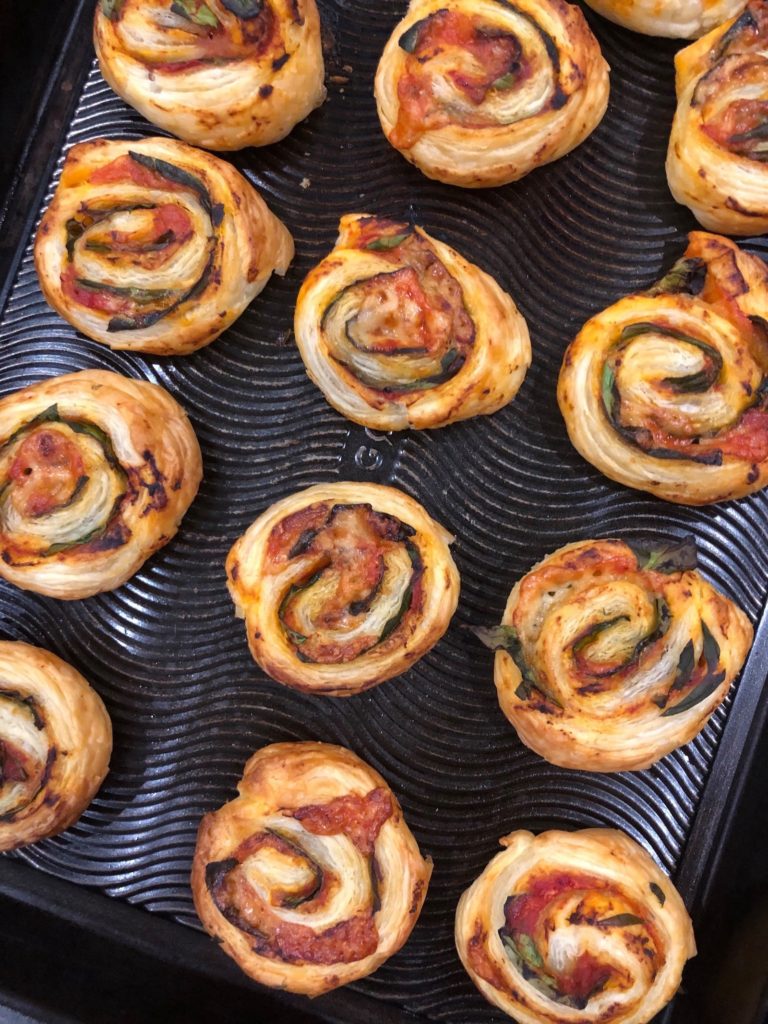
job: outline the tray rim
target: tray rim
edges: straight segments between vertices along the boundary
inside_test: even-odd
[[[319,1002],[261,986],[247,978],[227,956],[210,955],[217,945],[203,932],[93,887],[67,881],[17,860],[0,855],[0,894],[27,906],[44,910],[99,935],[103,934],[170,965],[194,966],[203,974],[222,981],[252,987],[255,995],[316,1014],[316,1019],[331,1024],[407,1024],[429,1019],[345,987],[327,994]],[[768,599],[757,620],[754,641],[731,702],[673,880],[694,920],[706,910],[727,840],[741,812],[741,798],[755,755],[758,739],[768,724]],[[0,195],[0,230],[5,237],[0,256],[0,317],[4,313],[41,207],[94,58],[91,47],[93,0],[75,0],[70,25],[50,66],[37,66],[35,74],[48,76],[25,147],[4,195]],[[669,1024],[679,1002],[676,998],[655,1019],[655,1024]],[[0,1006],[13,1012],[15,1008],[4,1001],[5,994],[0,989]],[[124,931],[111,927],[109,919],[126,924]]]

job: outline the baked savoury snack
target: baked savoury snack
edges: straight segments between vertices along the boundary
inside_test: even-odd
[[[0,399],[0,576],[22,588],[60,599],[82,598],[120,586],[158,549],[173,537],[196,492],[202,475],[201,456],[196,437],[184,411],[162,387],[104,370],[88,370],[45,380]]]
[[[233,546],[227,560],[228,585],[239,616],[244,617],[251,654],[265,672],[275,680],[299,690],[334,696],[350,696],[403,672],[437,643],[447,628],[458,601],[459,576],[448,547],[453,538],[417,502],[399,490],[376,484],[346,482],[316,485],[280,500],[265,511]]]
[[[491,0],[413,0],[385,46],[375,78],[375,94],[381,126],[389,142],[428,177],[463,187],[489,187],[515,181],[535,168],[563,156],[585,140],[604,116],[609,92],[608,67],[580,9],[561,0],[519,0],[515,4]]]
[[[566,351],[559,378],[558,399],[571,440],[581,455],[611,479],[681,504],[700,505],[741,497],[764,487],[768,479],[768,270],[761,259],[743,252],[729,239],[694,231],[684,256],[654,288],[622,299],[590,320]]]
[[[234,800],[203,818],[198,834],[191,879],[195,905],[204,927],[248,975],[265,985],[314,996],[369,975],[405,943],[419,915],[432,871],[431,860],[423,858],[395,797],[382,777],[348,749],[316,742],[278,743],[256,752],[247,763]]]
[[[314,0],[130,0],[98,0],[94,24],[94,42],[102,76],[121,97],[154,124],[188,142],[213,150],[237,150],[247,146],[260,146],[280,140],[326,98],[319,18]]]
[[[21,642],[0,641],[0,851],[6,851],[57,834],[75,822],[93,798],[107,773],[112,746],[112,732],[110,718],[99,696],[74,668],[50,652]]]
[[[310,272],[300,291],[296,307],[294,334],[308,373],[337,411],[359,423],[380,430],[439,427],[474,415],[493,413],[516,395],[532,358],[528,327],[512,300],[491,277],[418,227],[369,215],[347,215],[341,220],[335,249]]]
[[[501,708],[524,743],[552,763],[570,768],[606,772],[644,769],[697,735],[726,696],[750,649],[754,631],[745,613],[696,573],[697,558],[694,540],[666,541],[643,538],[635,540],[586,540],[567,545],[542,560],[517,583],[510,594],[500,626],[476,631],[496,651],[494,676]]]
[[[76,145],[69,150],[58,187],[38,229],[35,244],[35,261],[43,293],[54,309],[84,334],[113,348],[167,355],[185,355],[215,340],[265,287],[273,271],[284,274],[294,255],[293,239],[247,180],[229,164],[205,152],[171,139],[150,138],[127,141],[101,139]]]
[[[743,8],[745,0],[586,0],[590,7],[612,21],[637,32],[653,36],[688,39],[700,36],[733,16]]]
[[[516,831],[499,840],[503,848],[464,894],[457,907],[455,933],[456,945],[464,967],[487,1000],[523,1024],[646,1024],[677,992],[686,960],[697,953],[691,921],[677,890],[640,845],[618,830],[595,828],[571,832],[549,831],[536,836],[526,831]]]
[[[711,230],[740,235],[756,235],[768,231],[768,1],[751,0],[743,13],[682,50],[675,56],[677,108],[673,123],[666,164],[669,186],[676,200],[689,207],[700,224]]]

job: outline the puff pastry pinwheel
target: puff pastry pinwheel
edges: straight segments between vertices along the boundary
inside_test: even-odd
[[[453,538],[414,500],[399,490],[381,485],[347,482],[316,485],[277,502],[265,511],[233,546],[227,560],[228,584],[238,615],[245,618],[250,652],[264,671],[277,681],[300,690],[334,696],[350,696],[401,673],[433,647],[446,630],[458,602],[459,576],[448,547]]]
[[[9,850],[61,832],[77,820],[95,794],[107,773],[112,746],[112,734],[110,718],[99,696],[74,668],[50,652],[21,642],[0,641],[0,851]]]
[[[284,225],[272,214],[254,188],[229,163],[182,143],[160,137],[135,141],[97,140],[76,145],[68,152],[58,188],[40,224],[35,243],[35,261],[43,293],[55,310],[84,334],[111,347],[164,355],[184,355],[215,340],[262,290],[273,272],[284,274],[294,254],[293,240]]]
[[[94,25],[94,42],[103,78],[121,97],[155,125],[191,143],[214,150],[236,150],[248,146],[260,146],[280,140],[326,98],[318,11],[313,0],[98,0]]]
[[[519,0],[514,4],[489,0],[413,0],[385,46],[375,78],[375,93],[381,126],[389,142],[428,177],[469,188],[497,186],[517,180],[535,168],[565,155],[586,139],[604,116],[609,92],[608,67],[580,9],[561,0]]]
[[[346,748],[316,742],[276,743],[255,753],[246,765],[236,799],[203,818],[199,831],[191,878],[196,908],[204,927],[248,975],[264,984],[313,997],[372,973],[405,943],[419,915],[432,871],[431,860],[423,858],[395,797],[381,776]]]
[[[680,542],[589,540],[567,545],[543,560],[517,583],[510,594],[500,627],[475,631],[496,652],[494,676],[501,708],[525,744],[554,764],[570,768],[607,772],[644,769],[672,750],[693,739],[725,697],[751,646],[753,629],[745,613],[698,575],[695,542],[690,537]]]
[[[691,921],[677,890],[640,845],[618,830],[594,828],[571,832],[551,831],[535,836],[526,831],[513,832],[499,841],[504,848],[462,896],[457,909],[455,934],[457,949],[467,972],[487,1000],[523,1024],[646,1024],[676,994],[686,960],[697,954]]]
[[[752,0],[739,17],[721,26],[675,55],[677,103],[666,162],[669,186],[676,200],[689,207],[699,222],[708,229],[738,235],[756,235],[768,231],[768,1]]]
[[[572,442],[582,456],[610,478],[676,503],[700,505],[741,497],[768,484],[768,269],[760,259],[741,251],[733,242],[721,237],[694,231],[684,257],[649,291],[624,298],[590,320],[567,349],[559,377],[558,400]]]
[[[700,36],[734,15],[743,8],[745,0],[646,0],[586,0],[590,7],[613,22],[640,33],[661,37],[688,39]]]
[[[310,272],[300,291],[296,308],[294,334],[308,373],[336,409],[358,423],[380,430],[439,427],[475,415],[493,413],[514,398],[531,362],[531,348],[527,325],[511,298],[488,275],[418,227],[368,215],[347,215],[340,221],[340,234],[334,250]]]
[[[88,370],[43,381],[0,400],[0,576],[22,588],[60,599],[82,598],[120,586],[157,550],[173,537],[198,488],[202,472],[200,450],[192,428],[183,410],[162,387],[103,370]]]

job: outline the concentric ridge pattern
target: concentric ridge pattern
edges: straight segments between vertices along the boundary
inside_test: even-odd
[[[615,825],[639,840],[670,873],[678,867],[728,713],[723,707],[698,739],[644,773],[595,776],[551,767],[521,745],[496,704],[490,656],[461,627],[498,621],[511,584],[536,561],[565,543],[587,536],[621,536],[637,531],[697,535],[705,575],[758,619],[768,592],[768,499],[765,494],[704,510],[675,507],[610,483],[570,447],[554,396],[562,351],[587,317],[628,292],[651,283],[682,250],[693,221],[667,191],[662,163],[673,109],[673,43],[636,37],[587,12],[613,70],[611,103],[605,122],[576,153],[502,190],[469,192],[429,182],[389,147],[380,132],[371,92],[378,54],[405,5],[385,0],[320,0],[328,52],[329,100],[281,144],[232,156],[295,235],[297,257],[285,280],[273,279],[261,297],[220,340],[190,357],[164,360],[112,352],[79,336],[44,304],[27,250],[2,322],[0,389],[3,394],[51,375],[97,365],[161,383],[186,406],[202,444],[206,475],[200,492],[177,537],[117,592],[67,604],[1,586],[2,635],[48,646],[77,666],[105,698],[115,725],[114,765],[100,794],[75,828],[18,855],[38,868],[192,925],[196,923],[187,879],[199,818],[231,797],[247,756],[265,743],[313,738],[347,745],[389,780],[421,845],[436,861],[426,909],[406,949],[356,989],[436,1021],[482,1024],[503,1020],[475,993],[454,952],[451,925],[458,896],[496,851],[498,837],[518,827]],[[273,684],[253,664],[225,587],[223,563],[230,544],[268,503],[312,483],[350,478],[391,483],[416,497],[454,533],[463,591],[457,618],[439,647],[403,677],[345,702],[307,697]],[[350,424],[332,410],[306,376],[291,335],[293,303],[302,277],[332,246],[341,214],[367,211],[416,221],[487,270],[514,296],[532,328],[534,364],[515,402],[500,413],[433,432],[380,435]],[[100,136],[137,137],[157,132],[114,96],[93,67],[63,147]]]

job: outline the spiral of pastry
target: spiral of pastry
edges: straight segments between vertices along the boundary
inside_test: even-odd
[[[552,763],[570,768],[607,772],[644,769],[672,750],[693,739],[725,697],[751,646],[753,629],[745,613],[698,575],[695,542],[689,537],[681,542],[592,540],[566,545],[535,566],[512,589],[500,627],[475,630],[483,641],[497,651],[494,676],[501,708],[525,744]]]
[[[73,146],[67,155],[57,191],[40,224],[35,243],[35,261],[43,293],[53,308],[85,335],[110,347],[166,355],[183,355],[215,340],[262,290],[273,272],[284,274],[294,254],[293,240],[285,226],[271,213],[255,189],[229,163],[182,143],[160,137],[135,141],[96,140]]]
[[[580,9],[561,0],[413,0],[385,46],[375,78],[375,93],[381,126],[389,142],[428,177],[463,187],[490,187],[515,181],[539,166],[563,156],[585,140],[604,116],[609,92],[608,67]]]
[[[751,0],[742,14],[675,55],[677,104],[666,162],[668,184],[676,201],[689,207],[698,221],[708,229],[738,235],[754,235],[768,232],[768,1]]]
[[[334,407],[350,419],[377,430],[438,427],[476,415],[493,413],[513,399],[520,387],[532,357],[527,325],[511,298],[488,275],[418,227],[367,215],[347,215],[341,221],[336,248],[310,272],[300,291],[296,308],[294,334],[308,373]]]
[[[610,478],[676,503],[700,505],[744,496],[768,484],[768,270],[761,259],[747,254],[725,238],[694,231],[684,257],[649,291],[624,298],[590,320],[567,349],[559,376],[558,400],[572,442],[582,456]]]
[[[586,0],[590,7],[611,21],[637,32],[653,36],[686,39],[696,38],[735,15],[743,8],[745,0],[666,0],[662,3],[657,0]]]
[[[88,370],[43,381],[0,400],[0,576],[20,587],[61,599],[81,598],[118,587],[132,575],[150,555],[172,538],[196,493],[202,474],[200,449],[186,414],[171,396],[159,386],[101,370]]]
[[[300,690],[334,696],[350,696],[401,673],[432,648],[446,630],[458,602],[459,576],[448,547],[453,538],[414,500],[399,490],[377,484],[335,483],[313,486],[277,502],[265,511],[233,546],[227,560],[228,584],[238,615],[245,618],[250,652],[264,671],[277,681]]]
[[[349,750],[321,742],[277,743],[256,752],[246,765],[236,799],[203,818],[199,831],[191,878],[196,908],[204,927],[247,974],[263,984],[315,996],[370,974],[405,943],[419,915],[432,871],[432,861],[422,857],[397,801],[383,778]]]
[[[455,934],[457,948],[465,969],[487,1000],[523,1024],[646,1024],[676,993],[686,960],[697,953],[691,921],[677,890],[640,845],[618,830],[594,828],[572,832],[550,831],[535,836],[526,831],[513,832],[499,841],[505,849],[496,855],[462,897],[457,908]]]
[[[74,668],[50,652],[21,642],[0,641],[0,851],[6,851],[58,833],[67,828],[79,817],[94,796],[107,773],[112,746],[112,734],[110,718],[99,696]]]
[[[154,124],[188,142],[213,150],[236,150],[248,146],[260,146],[280,140],[326,98],[319,18],[314,0],[98,0],[94,24],[94,42],[102,74],[113,90]]]

